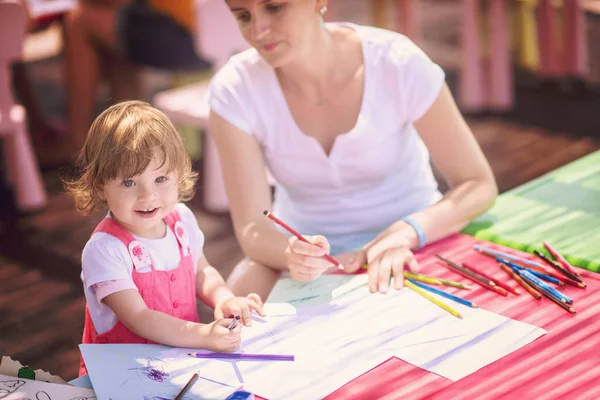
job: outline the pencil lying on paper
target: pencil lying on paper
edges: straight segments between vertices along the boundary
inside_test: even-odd
[[[226,359],[264,361],[294,361],[296,356],[292,355],[268,354],[259,354],[237,353],[189,353],[188,355],[196,358],[217,359]]]
[[[262,213],[279,225],[285,229],[291,234],[295,236],[300,240],[306,243],[310,243],[309,241],[293,229],[278,218],[274,216],[271,212],[266,210]],[[341,270],[344,270],[343,265],[339,263],[339,262],[326,253],[323,257],[333,264]]]
[[[470,301],[443,291],[438,289],[408,278],[409,281],[415,285],[423,289],[447,298],[454,301],[467,306],[474,308],[478,308],[478,305],[475,303]]]
[[[425,283],[455,287],[461,289],[471,290],[471,286],[460,283],[436,277],[419,274],[414,273],[406,271],[404,271],[404,277],[413,279]]]
[[[174,400],[182,400],[186,394],[196,382],[198,380],[199,376],[196,372],[194,374],[188,382],[175,398]]]
[[[457,311],[451,307],[438,300],[408,280],[406,278],[404,281],[404,285],[410,288],[433,303],[445,310],[451,314],[461,319],[463,318],[461,314]]]

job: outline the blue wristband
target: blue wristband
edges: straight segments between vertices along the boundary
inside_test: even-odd
[[[419,223],[413,219],[409,217],[405,217],[401,219],[409,224],[415,231],[417,234],[419,242],[417,249],[419,249],[425,246],[426,244],[426,235],[424,231]]]

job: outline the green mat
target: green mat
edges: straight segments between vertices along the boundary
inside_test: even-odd
[[[597,151],[527,183],[500,195],[491,209],[483,215],[474,220],[462,232],[479,238],[532,253],[534,249],[543,250],[542,240],[546,240],[573,265],[597,272],[600,272],[600,151]]]

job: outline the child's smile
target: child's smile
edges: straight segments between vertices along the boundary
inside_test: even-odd
[[[178,178],[176,172],[169,172],[167,165],[156,157],[141,174],[126,178],[120,177],[106,182],[103,186],[101,191],[107,202],[113,218],[135,236],[150,238],[160,238],[165,236],[166,228],[163,218],[173,210],[178,200]]]

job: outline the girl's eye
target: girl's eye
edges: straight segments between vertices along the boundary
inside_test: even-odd
[[[156,178],[155,182],[158,183],[162,183],[166,181],[167,181],[168,178],[164,176],[159,176],[161,177]]]
[[[121,184],[126,187],[130,187],[134,186],[135,182],[134,184],[133,180],[126,180]]]
[[[249,22],[250,20],[250,15],[247,13],[242,13],[244,14],[239,14],[236,18],[238,21],[243,22]]]
[[[284,8],[285,4],[268,4],[266,7],[267,11],[272,12],[270,13],[275,13],[278,11],[279,11]]]

